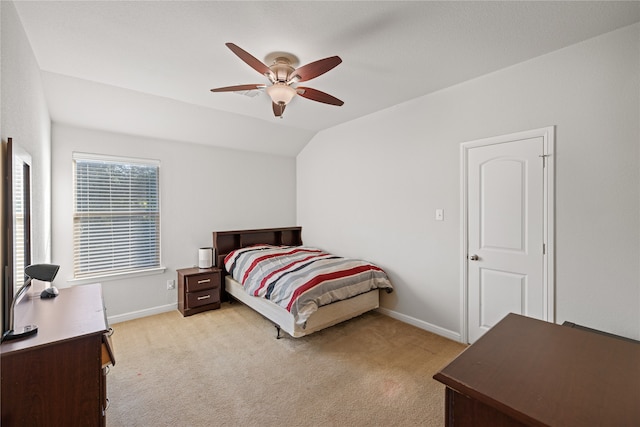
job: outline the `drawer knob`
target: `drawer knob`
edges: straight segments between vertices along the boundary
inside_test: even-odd
[[[199,301],[202,300],[208,299],[212,296],[209,294],[208,295],[197,297],[197,298]]]
[[[210,279],[204,279],[202,280],[198,280],[198,282],[196,283],[200,284],[204,283],[208,283],[212,280]]]

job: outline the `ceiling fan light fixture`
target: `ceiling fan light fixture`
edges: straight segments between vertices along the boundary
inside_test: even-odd
[[[267,87],[266,91],[267,93],[275,104],[283,105],[287,105],[291,100],[297,93],[295,89],[288,85],[283,83],[276,83],[271,86]]]

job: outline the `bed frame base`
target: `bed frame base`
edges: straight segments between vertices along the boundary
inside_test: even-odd
[[[273,323],[273,325],[276,329],[277,333],[276,335],[276,339],[281,339],[284,335],[280,334],[282,329],[279,324],[275,323]],[[233,303],[238,302],[242,303],[229,294],[229,304],[235,304]],[[263,315],[267,320],[271,320],[269,318]]]
[[[246,293],[238,283],[229,276],[225,277],[225,290],[232,298],[248,306],[268,320],[278,329],[285,332],[295,339],[326,328],[358,316],[379,307],[379,290],[375,289],[357,296],[320,307],[309,318],[303,326],[297,325],[292,315],[285,309],[265,299],[252,296]],[[278,335],[281,339],[283,335],[279,331]]]

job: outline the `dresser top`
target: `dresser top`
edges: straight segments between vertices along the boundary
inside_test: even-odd
[[[640,425],[640,344],[582,330],[553,324],[511,313],[433,377],[461,394],[468,396],[496,409],[528,425],[584,426],[589,425]]]
[[[15,307],[15,328],[31,324],[37,325],[38,330],[35,335],[20,339],[3,342],[0,348],[3,355],[13,352],[25,350],[87,335],[104,333],[108,329],[103,302],[101,284],[90,284],[61,289],[56,298],[44,299],[27,294]]]

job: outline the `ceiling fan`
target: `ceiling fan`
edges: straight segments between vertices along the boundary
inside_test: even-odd
[[[341,57],[335,56],[325,58],[294,69],[298,62],[296,57],[290,54],[282,52],[276,52],[267,56],[266,60],[273,63],[268,66],[244,50],[232,43],[226,43],[227,47],[241,59],[254,69],[268,78],[271,84],[250,84],[231,86],[211,89],[212,92],[225,92],[246,91],[265,88],[272,101],[274,116],[282,118],[286,105],[297,95],[315,101],[338,106],[345,104],[339,99],[321,91],[312,88],[297,86],[297,83],[313,79],[331,70],[342,62]]]

